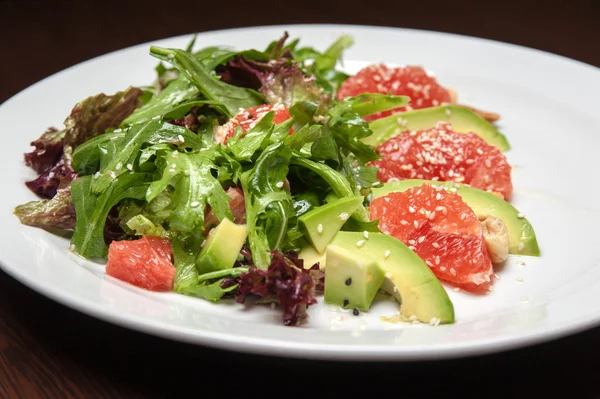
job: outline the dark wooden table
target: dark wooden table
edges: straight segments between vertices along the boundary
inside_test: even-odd
[[[563,391],[571,397],[599,397],[600,328],[543,344],[499,354],[456,360],[415,363],[340,363],[303,361],[242,354],[173,342],[131,331],[88,317],[49,300],[0,271],[0,398],[92,398],[201,397],[207,395],[242,395],[286,396],[290,393],[313,395],[321,393],[344,395],[362,390],[372,394],[386,393],[401,396],[438,396],[451,394],[490,397],[538,397]],[[292,23],[346,23],[396,26],[458,33],[515,43],[552,52],[600,66],[600,1],[542,1],[498,2],[448,0],[435,2],[360,0],[308,2],[260,0],[260,10],[250,1],[129,2],[125,1],[0,1],[1,54],[6,57],[0,63],[0,103],[21,90],[52,73],[95,56],[135,44],[180,34],[239,26]]]

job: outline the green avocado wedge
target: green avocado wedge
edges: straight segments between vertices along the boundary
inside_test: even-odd
[[[454,182],[444,182],[414,179],[404,180],[386,183],[378,187],[372,188],[372,199],[387,195],[392,192],[401,192],[407,190],[408,188],[420,186],[426,183],[433,185],[440,185],[450,189],[454,188],[476,215],[491,215],[502,220],[506,225],[509,235],[509,253],[514,254],[532,256],[540,256],[540,251],[536,236],[532,225],[515,207],[508,202],[488,192]]]
[[[366,239],[361,232],[340,231],[333,239],[330,245],[339,248],[343,248],[352,255],[353,262],[360,262],[366,265],[375,262],[384,273],[385,279],[380,288],[396,298],[400,303],[400,313],[407,318],[414,316],[423,323],[442,324],[455,323],[454,307],[444,287],[420,257],[397,239],[382,233],[370,233]],[[328,266],[325,266],[326,280]]]
[[[362,139],[364,143],[372,146],[376,146],[404,131],[408,130],[413,131],[433,128],[438,121],[446,121],[451,123],[454,131],[461,133],[473,132],[483,138],[488,144],[496,146],[503,152],[510,149],[510,145],[506,137],[500,132],[489,122],[479,115],[469,109],[463,107],[450,105],[433,107],[398,113],[370,122],[369,126],[373,133],[369,136]]]
[[[346,222],[350,216],[362,205],[363,200],[363,196],[349,196],[334,200],[328,203],[312,209],[298,218],[299,224],[305,233],[307,238],[313,246],[319,253],[323,253],[331,240]]]

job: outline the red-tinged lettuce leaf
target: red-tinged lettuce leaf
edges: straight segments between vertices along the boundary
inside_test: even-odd
[[[75,228],[75,208],[71,196],[70,189],[66,187],[57,190],[56,195],[51,199],[44,199],[30,202],[17,206],[14,211],[15,214],[23,224],[52,231],[56,230],[71,231]]]
[[[51,199],[56,195],[60,185],[66,186],[78,176],[73,170],[70,163],[65,156],[61,156],[56,164],[43,172],[35,179],[25,183],[29,189],[40,197],[46,199]]]
[[[44,132],[39,138],[30,144],[36,148],[34,150],[24,155],[25,164],[33,169],[38,173],[42,173],[53,167],[59,160],[63,151],[63,142],[65,131],[63,130],[60,131],[55,128],[51,127]]]
[[[71,112],[70,116],[65,120],[65,126],[66,130],[64,144],[70,146],[73,150],[80,144],[100,134],[104,133],[107,129],[118,127],[125,118],[141,105],[140,97],[144,94],[139,88],[131,87],[123,91],[118,92],[113,95],[106,95],[102,93],[95,96],[89,97],[75,106]]]
[[[257,61],[238,56],[228,62],[227,66],[223,67],[219,72],[222,80],[233,85],[250,88],[257,90],[264,96],[266,102],[272,104],[281,103],[289,107],[295,102],[304,100],[319,101],[323,90],[318,87],[314,76],[308,75],[301,71],[298,64],[293,61],[289,52],[285,52],[280,58],[266,62]]]
[[[295,326],[307,317],[306,309],[317,302],[315,298],[315,278],[313,277],[314,267],[309,270],[302,268],[302,260],[291,254],[284,254],[279,251],[272,251],[272,264],[265,270],[261,270],[252,264],[247,272],[241,274],[238,279],[238,292],[235,298],[238,303],[244,303],[248,296],[254,295],[266,300],[272,300],[279,304],[283,311],[282,317],[284,325]],[[321,277],[316,281],[322,281]],[[315,265],[317,270],[319,265]]]
[[[70,191],[70,184],[78,176],[72,167],[72,153],[77,146],[109,129],[118,127],[122,121],[140,105],[140,97],[144,94],[139,88],[130,88],[124,91],[108,96],[104,94],[89,97],[76,105],[64,122],[65,126],[64,130],[49,129],[37,140],[31,143],[36,148],[31,152],[24,155],[25,163],[40,174],[37,178],[25,183],[30,190],[43,199],[34,201],[16,207],[15,213],[23,224],[50,230],[73,230],[76,221],[74,207]]]

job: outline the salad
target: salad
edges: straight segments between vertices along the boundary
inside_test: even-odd
[[[75,105],[60,129],[50,128],[30,144],[35,148],[24,155],[25,163],[39,174],[25,185],[40,198],[16,207],[15,214],[23,224],[70,236],[70,250],[84,258],[106,260],[106,274],[146,290],[174,292],[204,300],[245,302],[252,297],[281,309],[283,325],[295,326],[307,320],[307,309],[322,296],[324,301],[358,314],[368,311],[379,293],[386,293],[399,302],[399,320],[435,324],[455,323],[454,309],[446,290],[452,288],[476,295],[491,291],[496,267],[513,254],[540,256],[535,234],[527,219],[509,203],[512,195],[511,168],[504,153],[510,148],[507,138],[493,126],[499,115],[459,103],[457,92],[443,86],[423,67],[373,64],[351,75],[341,69],[343,52],[353,44],[352,37],[342,36],[323,51],[301,45],[300,39],[290,41],[287,32],[264,49],[196,48],[195,36],[186,49],[150,47],[150,55],[158,60],[155,82],[144,87],[128,87],[117,93],[92,95]]]

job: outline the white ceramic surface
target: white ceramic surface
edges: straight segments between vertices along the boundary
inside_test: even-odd
[[[378,302],[371,312],[357,317],[321,303],[309,310],[310,320],[297,328],[281,326],[278,309],[209,302],[168,293],[149,293],[104,276],[103,267],[71,255],[67,240],[21,224],[11,212],[16,205],[35,198],[23,185],[34,173],[23,165],[23,153],[30,150],[29,143],[51,125],[59,127],[74,104],[89,95],[114,92],[131,85],[146,85],[154,79],[155,59],[148,55],[150,44],[143,44],[81,63],[33,85],[0,106],[0,124],[3,144],[0,150],[4,194],[0,198],[2,228],[0,263],[4,270],[28,286],[61,303],[98,318],[136,330],[176,340],[239,351],[293,357],[350,360],[366,359],[399,360],[459,357],[500,351],[546,341],[600,324],[600,235],[597,231],[600,221],[597,151],[600,146],[600,117],[597,107],[600,90],[600,69],[544,52],[491,41],[447,34],[377,27],[321,25],[291,25],[226,30],[199,34],[196,46],[229,45],[238,48],[261,48],[287,30],[292,37],[300,37],[303,44],[323,49],[341,34],[352,34],[356,44],[345,53],[345,68],[352,72],[369,62],[422,65],[435,73],[442,84],[458,91],[460,101],[502,114],[498,127],[506,134],[513,148],[506,155],[513,166],[514,205],[528,216],[537,233],[542,252],[541,258],[511,257],[490,294],[478,298],[448,289],[456,311],[456,324],[438,326],[384,323],[378,316],[395,314],[397,307],[391,302]],[[191,36],[162,40],[153,44],[169,47],[185,47]]]

